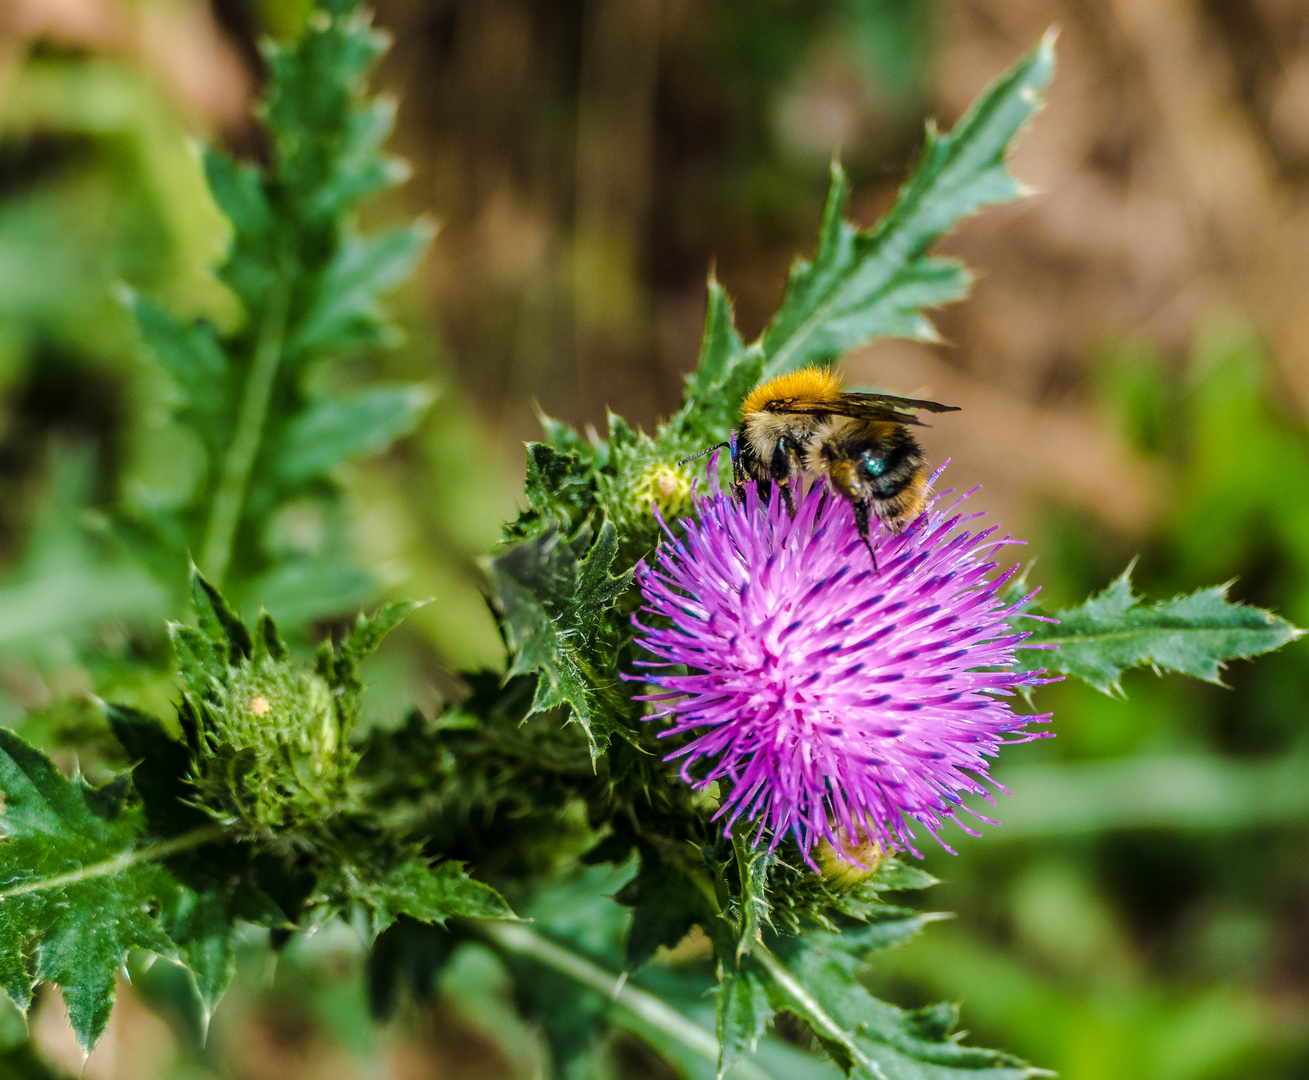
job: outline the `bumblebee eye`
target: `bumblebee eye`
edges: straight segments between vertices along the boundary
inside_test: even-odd
[[[884,459],[876,456],[870,451],[866,451],[862,456],[861,463],[865,472],[871,477],[876,477],[881,475],[886,469],[886,463]]]

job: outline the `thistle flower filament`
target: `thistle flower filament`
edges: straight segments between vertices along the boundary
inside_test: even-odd
[[[975,518],[940,510],[935,503],[902,534],[874,533],[880,573],[874,572],[847,505],[822,486],[810,487],[791,519],[774,488],[766,505],[751,483],[741,504],[720,490],[697,501],[698,520],[686,519],[683,540],[669,532],[652,565],[637,570],[646,605],[634,618],[638,640],[652,658],[640,661],[657,707],[648,719],[672,721],[660,734],[679,743],[666,759],[681,759],[681,777],[699,789],[718,784],[727,835],[741,818],[756,822],[756,844],[766,831],[770,848],[791,835],[812,865],[811,848],[825,839],[839,852],[865,842],[916,852],[912,822],[938,838],[944,820],[957,820],[964,793],[990,798],[988,767],[1001,746],[1042,736],[1027,726],[1050,718],[1016,714],[1008,701],[1016,689],[1044,682],[1043,672],[1015,672],[1015,650],[1027,635],[1012,626],[1018,608],[998,594],[1017,570],[990,579],[995,551],[1013,540],[960,528]]]

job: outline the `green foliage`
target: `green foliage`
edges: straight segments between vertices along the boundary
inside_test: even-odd
[[[531,710],[534,714],[567,705],[573,718],[584,727],[596,755],[608,745],[612,722],[603,723],[596,701],[616,677],[615,654],[616,635],[610,618],[614,603],[632,583],[631,571],[615,576],[610,572],[617,550],[617,533],[612,523],[605,523],[592,546],[586,533],[571,543],[555,532],[544,535],[486,563],[493,589],[492,598],[512,660],[506,677],[536,674],[538,678]]]
[[[1120,679],[1126,669],[1150,665],[1157,671],[1170,671],[1221,684],[1221,667],[1228,661],[1274,651],[1303,634],[1283,619],[1260,609],[1226,601],[1227,586],[1212,587],[1167,601],[1147,603],[1133,593],[1129,566],[1106,590],[1075,608],[1058,612],[1053,621],[1034,621],[1027,644],[1044,646],[1055,651],[1026,653],[1025,664],[1077,676],[1105,693],[1122,695]]]
[[[141,812],[125,805],[130,788],[126,776],[100,789],[62,776],[47,756],[0,727],[0,788],[4,798],[0,868],[5,884],[0,900],[0,986],[21,1009],[29,1008],[35,980],[50,981],[62,988],[73,1026],[83,1050],[89,1050],[104,1031],[112,1008],[117,970],[126,962],[129,949],[147,949],[163,956],[176,956],[176,948],[153,916],[177,888],[175,882],[157,860],[165,854],[157,845],[152,853]]]
[[[174,421],[199,437],[203,450],[202,479],[174,505],[140,504],[130,510],[139,547],[173,581],[192,550],[209,576],[232,593],[243,610],[260,600],[295,623],[340,612],[368,598],[375,587],[348,550],[337,474],[345,462],[381,451],[413,430],[431,402],[430,390],[410,385],[334,388],[327,361],[394,342],[398,333],[382,313],[378,299],[407,276],[432,232],[422,223],[364,237],[350,221],[359,200],[404,177],[404,168],[379,150],[392,124],[393,107],[362,96],[364,78],[385,45],[351,4],[323,3],[296,44],[269,46],[271,79],[265,116],[274,151],[267,169],[240,164],[213,149],[206,152],[205,172],[215,200],[232,225],[231,241],[219,277],[240,302],[245,316],[228,331],[202,320],[184,321],[146,297],[129,298],[148,352],[174,382]],[[288,546],[271,531],[287,512],[314,519],[301,539]]]
[[[952,1005],[936,1005],[909,1012],[877,1000],[860,983],[857,976],[869,952],[879,947],[861,942],[858,934],[795,937],[778,943],[775,951],[757,948],[743,965],[751,989],[731,996],[735,1010],[727,1026],[740,1025],[727,1045],[743,1045],[747,1040],[741,1036],[762,1026],[760,1015],[784,1008],[805,1022],[848,1076],[869,1080],[881,1076],[915,1080],[933,1078],[956,1080],[981,1073],[1002,1080],[1049,1074],[1005,1053],[964,1046],[955,1030],[959,1011]],[[887,938],[903,940],[915,933],[922,921],[898,919],[899,927]]]
[[[62,987],[79,1040],[88,1051],[103,1031],[112,1006],[116,974],[133,948],[182,961],[190,971],[206,1020],[233,975],[236,920],[264,925],[279,935],[344,916],[372,940],[402,916],[425,923],[441,923],[451,916],[506,917],[510,910],[497,893],[448,859],[435,866],[418,844],[386,831],[353,782],[360,754],[348,744],[359,718],[359,666],[411,607],[397,604],[359,621],[339,645],[324,643],[313,671],[297,667],[270,617],[262,614],[252,634],[215,589],[196,572],[191,576],[198,626],[171,626],[183,688],[177,716],[184,739],[174,739],[157,719],[126,706],[110,706],[110,722],[135,767],[99,789],[61,775],[46,755],[0,727],[0,779],[3,876],[8,883],[0,901],[0,939],[5,944],[1,986],[22,1009],[29,1007],[34,979],[51,981]]]
[[[985,207],[1018,199],[1025,189],[1008,171],[1006,159],[1011,142],[1039,108],[1054,72],[1053,34],[1045,39],[984,92],[947,136],[930,129],[920,162],[887,215],[870,232],[860,232],[843,219],[848,193],[844,174],[836,165],[813,262],[800,262],[792,271],[783,303],[759,341],[765,357],[763,376],[769,377],[813,363],[828,364],[843,353],[880,336],[936,340],[935,331],[920,310],[960,299],[968,291],[968,273],[959,263],[926,255],[930,246],[959,221]]]

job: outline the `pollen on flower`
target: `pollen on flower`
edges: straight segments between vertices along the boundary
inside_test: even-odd
[[[257,716],[263,716],[267,714],[271,707],[269,700],[261,695],[253,697],[250,701],[249,706],[250,711]]]
[[[750,484],[739,502],[720,490],[700,499],[681,539],[669,532],[651,565],[637,568],[645,606],[633,618],[646,672],[625,676],[649,683],[655,708],[647,720],[670,722],[660,734],[675,745],[666,760],[681,759],[681,777],[699,790],[718,784],[725,835],[744,819],[770,848],[792,836],[815,870],[814,854],[865,865],[859,854],[914,848],[916,824],[937,838],[945,820],[959,821],[965,793],[992,799],[989,763],[1002,746],[1042,736],[1028,727],[1050,718],[1014,713],[1014,690],[1045,682],[1044,672],[1016,671],[1016,650],[1027,635],[1015,626],[1021,607],[998,596],[1018,568],[992,579],[995,552],[1013,540],[962,528],[976,518],[940,509],[939,497],[903,534],[873,533],[879,572],[874,572],[848,504],[819,485],[805,493],[792,519],[774,491],[766,504]]]

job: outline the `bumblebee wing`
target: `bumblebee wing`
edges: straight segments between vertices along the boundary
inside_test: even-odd
[[[829,400],[783,399],[769,403],[766,411],[804,415],[841,415],[863,420],[890,422],[899,424],[923,426],[921,421],[908,410],[921,408],[936,412],[957,411],[956,407],[947,406],[934,402],[875,394],[843,393],[838,398]]]
[[[890,395],[863,393],[843,393],[840,399],[842,403],[851,403],[852,407],[867,406],[886,406],[899,410],[917,410],[937,413],[955,411],[959,411],[959,407],[945,405],[934,401],[901,397]]]

